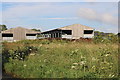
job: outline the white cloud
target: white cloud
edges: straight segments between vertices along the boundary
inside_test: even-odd
[[[42,22],[44,20],[66,20],[79,19],[76,17],[72,14],[70,13],[74,13],[73,10],[74,7],[70,5],[66,6],[56,5],[51,5],[54,3],[50,4],[52,3],[48,3],[44,5],[42,4],[43,5],[36,4],[30,5],[31,3],[29,5],[23,4],[21,6],[21,4],[13,6],[8,8],[3,11],[3,23],[6,24],[11,27],[16,26],[20,26],[24,24],[28,25],[31,24],[31,25],[34,24],[39,24],[39,22]],[[76,6],[75,4],[74,6]]]
[[[77,17],[73,17],[63,18],[57,17],[59,18],[54,17],[56,18],[38,18],[41,19],[53,19],[57,20],[66,19],[66,20],[69,19],[67,20],[74,19],[80,19]]]
[[[30,5],[22,4],[22,5],[20,4],[16,6],[13,6],[8,8],[3,11],[3,23],[4,23],[11,27],[16,26],[14,27],[19,26],[23,26],[25,25],[29,27],[28,25],[36,26],[36,24],[39,25],[39,22],[43,22],[43,20],[48,20],[46,19],[53,20],[64,20],[68,21],[66,20],[78,19],[82,17],[85,19],[92,21],[96,21],[101,22],[106,24],[115,25],[117,24],[117,19],[112,14],[108,13],[103,13],[101,14],[99,13],[95,10],[88,8],[80,8],[78,12],[79,17],[75,17],[76,15],[76,10],[80,7],[85,7],[87,6],[83,6],[73,5],[75,6],[67,5],[62,6],[60,5],[52,5],[51,3],[47,3],[47,5],[45,4],[46,5],[41,4],[43,5]],[[31,22],[36,21],[38,21],[35,24]],[[42,25],[41,23],[40,25]],[[76,7],[78,8],[75,8]],[[96,25],[96,22],[95,23]]]
[[[70,5],[66,6],[54,5],[51,4],[53,3],[47,3],[47,5],[37,5],[39,4],[35,5],[26,5],[22,4],[24,5],[19,5],[11,7],[10,7],[7,9],[3,11],[3,22],[7,23],[5,22],[8,22],[9,23],[13,21],[14,23],[14,21],[19,22],[21,19],[21,22],[27,20],[33,20],[48,19],[76,19],[78,18],[74,17],[74,7]],[[75,7],[78,5],[74,5]],[[54,16],[52,17],[49,16]],[[62,17],[59,17],[60,16]]]
[[[85,0],[85,2],[96,2],[98,0]]]
[[[112,14],[108,13],[99,13],[96,11],[90,8],[80,8],[78,12],[78,14],[79,16],[84,18],[90,20],[101,22],[107,24],[111,24],[109,25],[113,24],[111,25],[117,25],[118,22],[116,21],[118,21],[116,16],[115,18]]]

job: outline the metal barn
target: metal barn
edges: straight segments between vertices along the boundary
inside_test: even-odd
[[[47,31],[41,33],[42,37],[45,38],[60,38],[73,39],[87,38],[93,38],[94,36],[94,29],[90,27],[79,24],[74,24],[72,25],[71,25],[59,28]]]
[[[37,39],[37,34],[41,32],[33,31],[33,30],[20,27],[16,27],[18,28],[14,28],[7,30],[1,32],[2,36],[2,40],[5,41],[12,41],[10,42],[15,41],[16,41],[28,39]]]

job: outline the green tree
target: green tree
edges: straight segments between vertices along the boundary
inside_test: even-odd
[[[0,25],[0,30],[2,31],[7,30],[7,26],[5,25]]]
[[[39,29],[31,29],[35,31],[41,32],[41,30]]]
[[[94,41],[96,43],[101,43],[99,42],[106,43],[112,43],[110,42],[114,43],[118,43],[118,35],[116,35],[113,33],[107,33],[96,31],[95,30],[95,34]]]

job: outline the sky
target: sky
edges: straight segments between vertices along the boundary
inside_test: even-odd
[[[80,0],[82,1],[76,0],[77,1],[73,0],[58,0],[57,2],[53,2],[56,0],[51,0],[51,2],[47,0],[41,1],[43,0],[34,0],[34,2],[29,0],[15,0],[5,0],[0,3],[0,11],[2,14],[2,15],[0,14],[0,18],[1,18],[0,22],[1,22],[0,24],[4,24],[7,25],[8,28],[12,28],[20,26],[22,27],[29,28],[33,28],[40,29],[43,31],[44,31],[57,28],[66,26],[74,24],[80,24],[92,27],[96,30],[104,32],[108,32],[117,33],[118,31],[118,0],[108,0],[110,1],[106,0],[102,1],[103,0]],[[103,2],[100,2],[101,1]]]

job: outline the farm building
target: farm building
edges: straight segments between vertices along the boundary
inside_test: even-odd
[[[5,41],[16,41],[28,39],[37,39],[37,34],[41,32],[33,31],[33,30],[20,27],[15,27],[17,28],[14,28],[7,30],[1,32],[2,40]]]
[[[72,25],[71,25],[59,28],[47,31],[41,33],[42,37],[47,38],[61,38],[74,39],[87,38],[93,38],[94,36],[94,29],[90,27],[79,24],[74,24]]]

